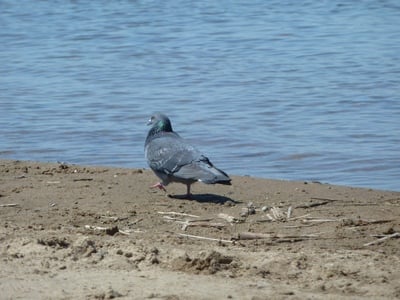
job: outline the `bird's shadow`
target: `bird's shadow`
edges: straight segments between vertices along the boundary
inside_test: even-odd
[[[224,196],[213,194],[205,193],[207,194],[193,194],[189,197],[188,198],[186,194],[182,195],[168,195],[169,198],[196,201],[200,203],[206,203],[223,204],[227,203],[238,204],[242,203],[242,202],[234,200],[234,199]]]

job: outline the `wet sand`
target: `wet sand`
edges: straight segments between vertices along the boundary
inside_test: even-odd
[[[0,166],[0,299],[288,299],[392,299],[400,297],[400,192],[356,188],[309,182],[294,182],[232,176],[232,186],[196,184],[192,186],[193,199],[187,200],[180,197],[187,190],[183,184],[172,184],[167,187],[169,193],[148,188],[158,180],[149,170],[83,166],[2,160]]]

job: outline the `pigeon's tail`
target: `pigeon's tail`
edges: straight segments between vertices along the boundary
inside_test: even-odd
[[[206,174],[200,178],[199,177],[199,181],[208,184],[216,184],[231,185],[231,179],[222,171],[216,168],[214,168],[212,169],[206,170],[210,172]]]
[[[218,184],[231,185],[231,180],[227,174],[223,171],[213,166],[213,164],[206,158],[205,158],[201,160],[201,164],[199,164],[200,169],[202,169],[202,175],[201,177],[200,175],[198,180],[204,183],[209,184]]]

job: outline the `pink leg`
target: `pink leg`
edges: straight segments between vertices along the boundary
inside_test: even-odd
[[[159,189],[164,191],[166,192],[165,186],[161,183],[159,182],[155,184],[149,187],[152,188],[159,188]]]

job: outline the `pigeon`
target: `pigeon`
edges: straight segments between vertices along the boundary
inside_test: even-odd
[[[186,198],[191,198],[190,188],[192,184],[198,181],[207,184],[218,184],[231,185],[231,180],[225,172],[215,167],[208,158],[187,141],[179,136],[172,128],[171,122],[167,116],[161,113],[156,113],[150,119],[147,125],[152,125],[145,141],[145,156],[149,166],[155,174],[162,181],[150,187],[160,189],[166,191],[165,186],[172,182],[176,182],[186,184],[187,188]]]

